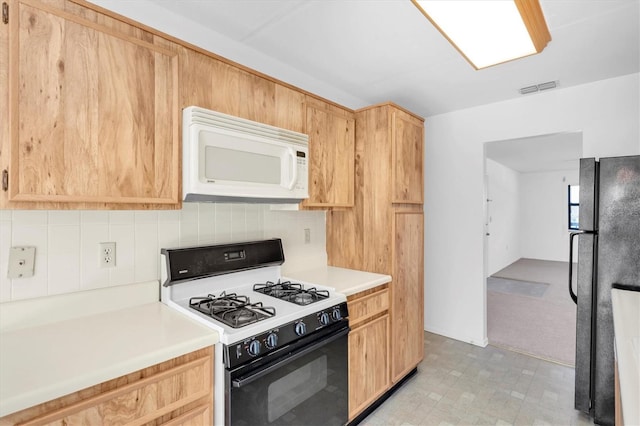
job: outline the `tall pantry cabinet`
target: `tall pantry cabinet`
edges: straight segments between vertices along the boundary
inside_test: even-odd
[[[356,167],[354,208],[342,210],[335,209],[327,213],[327,252],[330,265],[392,275],[392,281],[389,286],[390,302],[390,322],[389,339],[391,359],[389,375],[389,388],[416,367],[423,357],[423,249],[424,245],[423,218],[423,162],[424,120],[392,103],[385,103],[356,111],[356,146],[355,151]]]

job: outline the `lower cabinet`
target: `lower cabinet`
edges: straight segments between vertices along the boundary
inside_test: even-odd
[[[389,287],[385,285],[353,295],[348,298],[349,317],[351,329],[349,336],[349,419],[352,420],[374,402],[391,387],[390,372],[389,333],[390,326],[389,317]]]
[[[194,425],[213,424],[213,347],[202,349],[56,399],[9,415],[0,419],[0,425],[73,425],[77,424],[90,425],[108,424],[129,425]]]

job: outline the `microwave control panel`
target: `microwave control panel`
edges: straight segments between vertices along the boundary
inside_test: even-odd
[[[304,190],[307,188],[308,174],[308,163],[307,154],[302,151],[296,151],[297,167],[297,181],[295,185],[295,189],[300,190]]]

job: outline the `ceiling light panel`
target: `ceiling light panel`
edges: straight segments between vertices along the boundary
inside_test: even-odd
[[[543,15],[537,0],[458,0],[454,1],[438,0],[411,0],[434,25],[475,68],[479,69],[537,53],[545,47],[550,38]]]

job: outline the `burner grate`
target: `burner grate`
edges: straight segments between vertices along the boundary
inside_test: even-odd
[[[266,283],[262,283],[254,284],[253,290],[260,293],[283,300],[299,305],[306,305],[325,299],[329,297],[329,292],[326,290],[319,290],[315,288],[311,288],[305,289],[300,283],[292,283],[289,281],[275,283],[268,280]]]
[[[206,297],[194,297],[190,299],[189,304],[191,308],[220,321],[233,328],[238,328],[275,316],[276,312],[275,308],[271,307],[265,307],[261,302],[251,303],[249,298],[245,296],[233,293],[227,294],[223,292],[220,296],[215,296],[210,294]]]

